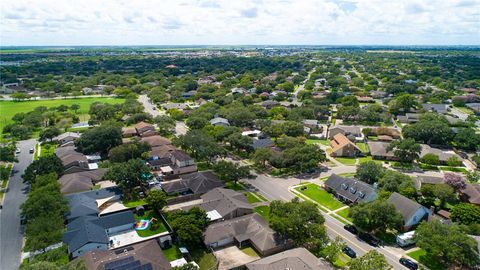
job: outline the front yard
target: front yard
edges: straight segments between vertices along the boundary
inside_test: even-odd
[[[263,205],[265,206],[258,206],[254,208],[254,212],[257,213],[263,217],[268,223],[269,221],[269,214],[270,210],[269,206]]]
[[[302,194],[318,203],[319,204],[329,209],[330,210],[335,210],[341,207],[345,206],[344,204],[339,201],[331,194],[324,190],[319,186],[315,184],[309,184],[294,188]]]
[[[421,249],[411,252],[407,253],[406,255],[407,255],[419,262],[423,264],[431,270],[444,270],[448,268],[437,260],[437,259],[426,253],[426,251]]]
[[[244,193],[247,199],[250,204],[266,201],[268,200],[261,195],[257,193],[251,192],[247,192],[245,193]]]
[[[54,151],[56,147],[56,144],[54,143],[45,142],[40,145],[40,157],[54,155]]]
[[[355,158],[339,157],[335,157],[336,160],[341,163],[348,166],[352,166],[356,164],[356,160]]]
[[[136,230],[137,234],[141,237],[147,237],[165,232],[167,231],[167,229],[161,217],[153,210],[146,210],[143,216],[140,216],[136,214],[134,216],[136,221],[145,220],[150,220],[154,218],[153,222],[151,223],[149,228],[145,230]]]

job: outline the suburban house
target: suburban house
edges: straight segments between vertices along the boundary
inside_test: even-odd
[[[94,270],[126,269],[127,270],[131,269],[148,270],[171,270],[171,264],[165,256],[160,246],[156,240],[152,239],[115,250],[93,250],[85,253],[82,259],[84,262],[87,269]]]
[[[86,156],[81,153],[76,151],[74,146],[66,146],[64,147],[59,147],[54,150],[55,154],[61,161],[64,167],[64,173],[67,174],[77,172],[86,171],[90,170],[94,168],[94,166],[90,165],[88,160]]]
[[[193,159],[187,154],[183,151],[178,149],[174,146],[170,144],[166,144],[158,146],[152,147],[149,156],[147,160],[147,165],[161,177],[173,177],[177,175],[183,174],[190,173],[197,171],[197,167]],[[157,143],[161,142],[159,139]]]
[[[184,103],[164,103],[166,104],[162,104],[162,106],[164,110],[177,109],[182,111],[188,108],[188,105]]]
[[[220,187],[224,187],[225,184],[211,171],[204,171],[200,172],[195,172],[190,174],[182,175],[180,179],[173,180],[161,183],[161,187],[168,195],[179,194],[204,194],[213,189]]]
[[[384,160],[390,160],[394,161],[398,160],[398,158],[394,156],[394,155],[393,151],[387,151],[387,149],[390,143],[389,142],[377,141],[368,141],[368,145],[369,147],[370,153],[373,159]]]
[[[443,177],[439,177],[422,175],[423,176],[418,176],[414,178],[415,187],[419,190],[421,189],[422,185],[429,184],[433,185],[445,183]]]
[[[422,104],[422,106],[426,111],[439,113],[440,114],[445,114],[448,112],[448,108],[449,108],[447,104],[428,104],[424,103],[426,104]]]
[[[122,137],[124,138],[128,138],[133,137],[137,135],[137,130],[133,127],[122,127]]]
[[[105,173],[106,169],[101,168],[94,170],[77,172],[69,174],[65,174],[60,177],[58,181],[61,185],[61,190],[62,194],[68,194],[89,191],[93,188],[94,184],[100,181]]]
[[[406,113],[406,114],[402,116],[403,115],[397,115],[397,120],[401,123],[414,123],[419,121],[421,114],[417,113]]]
[[[349,138],[352,137],[355,141],[357,138],[362,139],[363,137],[361,130],[358,126],[349,126],[341,125],[337,125],[329,129],[329,133],[328,137],[329,139],[333,139],[335,135],[339,134],[339,133],[344,135]]]
[[[381,99],[389,95],[388,94],[388,93],[384,91],[380,91],[376,90],[377,91],[371,91],[370,93],[371,97],[373,97],[375,99]]]
[[[252,142],[252,146],[254,150],[261,148],[266,148],[270,147],[274,145],[273,141],[269,138],[268,137],[266,138],[253,138]]]
[[[399,130],[394,128],[382,127],[375,127],[373,128],[372,128],[370,133],[371,135],[382,136],[388,136],[394,139],[399,139],[401,136],[401,134]]]
[[[96,217],[100,215],[102,210],[107,207],[111,203],[119,201],[121,197],[121,190],[115,187],[108,188],[100,189],[86,192],[71,194],[65,196],[69,203],[69,212],[65,216],[65,218],[69,223],[77,218],[85,216],[91,216]]]
[[[480,186],[471,184],[468,183],[465,188],[459,191],[461,199],[472,204],[479,205],[480,205]]]
[[[80,138],[81,134],[80,133],[72,132],[66,132],[64,133],[59,135],[51,139],[53,141],[57,142],[58,146],[63,147],[63,146],[72,145],[76,139]]]
[[[157,147],[167,145],[171,145],[171,141],[168,139],[159,135],[155,135],[147,137],[143,137],[139,140],[142,142],[144,142],[150,145],[150,147]]]
[[[134,127],[137,132],[138,136],[142,137],[146,137],[150,136],[157,135],[155,127],[152,124],[146,123],[142,121],[143,122],[136,123]]]
[[[403,216],[403,229],[408,230],[422,221],[427,220],[431,214],[430,210],[414,201],[396,192],[393,192],[387,201],[395,206],[396,210]]]
[[[236,191],[230,189],[220,188],[216,188],[210,191],[209,191],[201,196],[201,202],[184,207],[182,207],[182,210],[188,210],[194,207],[198,207],[206,211],[208,216],[211,221],[220,220],[226,220],[242,216],[253,213],[253,207],[248,201],[245,195]]]
[[[216,117],[212,119],[208,122],[214,126],[223,126],[225,127],[230,126],[229,122],[226,118]]]
[[[63,242],[67,244],[69,253],[74,258],[82,255],[89,251],[96,250],[107,250],[109,246],[109,235],[134,229],[135,221],[133,211],[123,211],[125,212],[120,212],[98,217],[90,216],[90,215],[79,217],[67,224],[67,230],[63,236]]]
[[[448,159],[452,158],[453,157],[457,158],[460,161],[464,160],[452,150],[448,149],[441,149],[432,147],[426,144],[421,144],[422,148],[420,155],[420,158],[428,154],[433,154],[439,157],[439,160],[441,164],[447,164]]]
[[[262,217],[256,213],[247,215],[209,225],[204,234],[204,243],[207,247],[216,248],[234,244],[241,248],[251,246],[260,254],[263,256],[267,256],[287,249],[292,246],[292,242],[282,237],[268,226],[267,221]]]
[[[260,105],[266,109],[270,109],[272,108],[280,105],[280,103],[276,101],[271,100],[267,100],[263,102]]]
[[[245,264],[246,270],[276,270],[280,269],[297,270],[331,270],[335,269],[327,262],[323,260],[318,258],[305,248],[301,247],[288,250]]]
[[[327,191],[333,193],[335,197],[344,202],[348,203],[352,203],[369,202],[375,200],[378,196],[377,190],[368,184],[364,182],[351,178],[345,178],[335,174],[332,174],[325,182],[324,186]]]
[[[333,138],[330,142],[330,143],[332,150],[331,155],[334,157],[356,157],[362,155],[362,151],[344,135],[340,133],[337,133]]]
[[[473,110],[476,115],[480,115],[480,103],[469,103],[465,105],[467,106],[467,107]]]
[[[323,133],[323,127],[318,120],[312,119],[305,119],[307,120],[303,120],[303,122],[304,128],[308,128],[308,134],[319,134]]]

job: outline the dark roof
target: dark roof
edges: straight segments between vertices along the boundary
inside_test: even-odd
[[[222,188],[216,188],[200,196],[203,202],[199,204],[187,207],[183,210],[186,210],[192,207],[199,207],[207,212],[215,210],[223,217],[239,209],[249,209],[253,211],[253,207],[248,201],[246,197],[243,193],[240,193],[233,190]]]
[[[377,191],[373,187],[366,183],[352,178],[345,178],[335,174],[332,174],[325,182],[325,186],[333,190],[338,194],[352,202],[363,202],[368,200],[372,196],[377,197]]]
[[[180,180],[176,180],[162,184],[162,189],[168,193],[172,193],[186,189],[190,190],[193,194],[203,194],[215,188],[222,187],[225,185],[213,172],[209,171],[204,171],[202,172],[196,172],[189,174],[183,175]]]
[[[368,144],[370,152],[371,155],[375,157],[376,156],[388,158],[394,158],[394,151],[387,151],[387,149],[390,143],[386,142],[376,141],[369,141]]]
[[[349,135],[353,135],[360,138],[361,134],[362,136],[360,127],[356,126],[337,125],[331,128],[330,127],[330,131],[336,129],[340,129],[345,136]]]
[[[272,140],[269,138],[257,139],[259,138],[253,138],[252,143],[252,147],[255,149],[262,148],[266,148],[272,146],[273,144]]]
[[[85,171],[68,174],[63,175],[58,181],[60,182],[61,186],[61,192],[64,194],[76,193],[78,192],[89,191],[93,186],[92,181],[95,182],[100,181],[107,169],[96,169],[98,170]]]
[[[66,166],[73,162],[77,162],[75,161],[81,162],[88,163],[88,160],[85,155],[81,153],[76,151],[74,146],[63,146],[65,147],[60,147],[56,148],[54,152],[55,152],[56,156],[61,160],[63,165]]]
[[[422,105],[425,110],[439,113],[443,113],[442,114],[447,112],[448,105],[446,104],[422,104]]]
[[[127,224],[131,224],[135,223],[135,221],[134,216],[132,211],[121,211],[123,212],[119,212],[99,217],[99,218],[105,229],[110,228]]]
[[[398,212],[403,216],[404,222],[406,222],[410,220],[419,208],[425,208],[425,207],[414,201],[396,192],[393,192],[387,201],[393,204]]]
[[[84,261],[88,269],[93,270],[105,270],[112,265],[112,263],[116,264],[120,266],[136,261],[140,262],[140,265],[150,265],[152,268],[139,268],[143,270],[149,269],[156,270],[167,270],[171,269],[171,265],[164,255],[159,245],[156,240],[150,240],[114,250],[95,250],[87,252],[82,258]]]
[[[331,270],[335,269],[328,263],[318,258],[306,249],[304,248],[295,248],[257,260],[253,262],[246,264],[246,268],[249,270],[282,270],[286,269],[291,270]]]
[[[96,200],[110,197],[115,196],[120,196],[121,192],[117,187],[111,187],[102,189],[85,192],[66,195],[65,197],[69,202],[69,206],[70,210],[65,217],[68,221],[79,217],[90,215],[97,216],[99,212]]]
[[[97,217],[84,216],[86,217],[81,217],[73,221],[67,225],[67,232],[63,236],[63,242],[67,244],[71,253],[88,243],[99,243],[108,244],[109,240],[104,227],[99,221]]]
[[[165,158],[161,158],[147,161],[147,163],[151,166],[166,166],[171,165],[171,159],[167,157]]]
[[[204,234],[204,243],[208,245],[230,237],[237,239],[240,242],[248,240],[261,252],[267,251],[285,244],[286,240],[269,227],[265,219],[256,213],[255,213],[217,223],[214,223],[208,226]]]
[[[188,154],[181,150],[177,150],[173,151],[169,154],[175,158],[175,160],[182,161],[187,161],[192,160],[192,159]]]

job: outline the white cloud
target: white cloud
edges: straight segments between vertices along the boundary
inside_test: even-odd
[[[169,45],[192,44],[480,44],[480,0],[475,0],[332,0],[192,0],[138,0],[134,1],[120,0],[79,0],[17,0],[15,1],[0,1],[0,45],[121,45],[164,44]]]

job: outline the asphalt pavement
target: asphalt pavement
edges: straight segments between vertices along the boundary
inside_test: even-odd
[[[15,172],[11,177],[8,184],[8,192],[4,195],[3,208],[0,212],[0,269],[10,270],[11,269],[18,269],[20,264],[20,259],[23,242],[23,233],[20,224],[20,207],[26,197],[26,189],[28,185],[24,184],[21,176],[33,159],[33,155],[29,153],[29,149],[34,148],[37,141],[33,139],[29,140],[17,142],[17,146],[21,151],[17,157],[19,162],[14,164],[13,168]]]
[[[357,238],[358,237],[343,229],[344,224],[329,215],[322,213],[325,218],[325,225],[327,229],[327,233],[331,239],[339,236],[360,256],[373,249],[375,249],[384,255],[389,263],[395,269],[405,270],[406,268],[398,262],[401,256],[401,255],[392,251],[391,249],[383,247],[375,248]],[[257,175],[256,179],[243,179],[242,181],[250,184],[258,190],[265,197],[270,200],[276,200],[289,201],[297,196],[289,191],[289,187],[299,184],[306,181],[311,182],[317,182],[319,178],[304,180],[306,179],[290,178],[279,178],[273,177],[263,174]],[[327,176],[333,173],[342,173],[349,172],[353,166],[346,166],[343,168],[340,167],[336,170],[330,170],[326,173],[322,173],[321,177]]]

